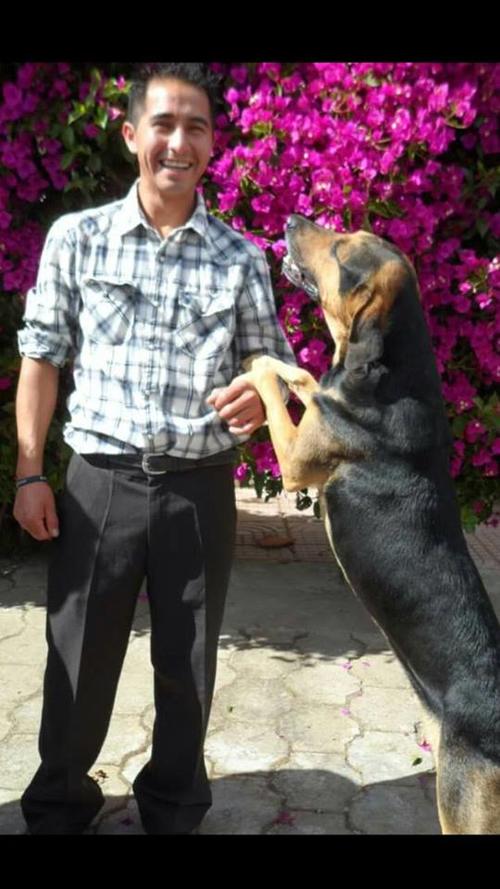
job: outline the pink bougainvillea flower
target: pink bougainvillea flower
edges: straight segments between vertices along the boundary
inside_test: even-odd
[[[290,812],[286,810],[281,810],[276,817],[273,822],[273,824],[278,825],[288,825],[292,826],[295,822],[295,816]]]
[[[102,130],[93,123],[91,122],[84,125],[84,133],[87,138],[94,138],[98,136],[102,133]]]
[[[246,479],[249,473],[250,469],[247,463],[243,462],[236,467],[234,471],[234,476],[238,481],[242,481]]]
[[[0,210],[0,229],[7,229],[10,225],[12,218],[12,214],[7,212],[3,210]]]
[[[468,423],[465,428],[464,435],[465,440],[470,443],[474,443],[484,436],[487,432],[487,428],[483,424],[477,420],[473,420]]]

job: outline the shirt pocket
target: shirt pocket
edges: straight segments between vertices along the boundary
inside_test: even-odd
[[[81,324],[84,335],[92,342],[107,345],[121,345],[126,341],[131,331],[135,315],[135,307],[137,292],[136,286],[125,280],[107,276],[105,277],[88,277],[83,280],[82,289],[83,310],[81,316]]]
[[[221,359],[233,340],[235,325],[235,313],[234,296],[231,290],[214,289],[208,292],[182,290],[179,295],[179,312],[175,336],[176,346],[196,361],[208,361],[220,355]]]

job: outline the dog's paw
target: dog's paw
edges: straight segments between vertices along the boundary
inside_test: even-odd
[[[265,374],[273,372],[273,360],[270,356],[266,355],[262,355],[253,359],[251,365],[251,369],[252,373],[259,375]]]

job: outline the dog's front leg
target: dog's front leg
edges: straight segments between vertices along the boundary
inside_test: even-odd
[[[319,389],[318,383],[310,373],[302,369],[266,355],[259,355],[257,356],[251,356],[243,362],[245,369],[249,371],[254,375],[254,380],[259,373],[259,375],[265,372],[275,375],[285,382],[288,387],[302,402],[306,406],[309,404],[312,394]]]
[[[248,375],[249,379],[255,386],[264,404],[272,443],[281,469],[284,488],[289,491],[299,490],[311,484],[322,484],[324,480],[324,472],[318,473],[318,466],[310,459],[308,430],[317,411],[311,400],[313,394],[319,387],[314,378],[306,372],[266,356],[251,360],[252,369]],[[302,401],[309,405],[298,427],[293,424],[287,409],[280,386],[279,379],[296,386]]]

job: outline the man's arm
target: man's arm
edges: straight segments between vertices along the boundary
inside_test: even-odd
[[[43,473],[43,459],[46,437],[55,410],[59,381],[59,369],[45,360],[24,357],[22,361],[16,401],[16,413],[18,436],[18,459],[16,471],[16,478],[22,478]],[[47,482],[34,482],[18,488],[13,513],[19,524],[37,540],[49,540],[59,535],[59,527],[53,492]]]
[[[296,364],[293,352],[278,322],[268,264],[263,252],[252,246],[253,254],[247,281],[238,301],[238,315],[235,339],[236,352],[242,375],[235,377],[228,387],[214,389],[207,401],[227,424],[230,432],[237,435],[251,435],[265,420],[265,412],[263,403],[244,370],[244,363],[251,355],[266,354],[292,365]],[[289,391],[284,386],[284,393]]]
[[[18,461],[16,474],[18,478],[42,474],[44,450],[47,433],[55,409],[59,382],[59,368],[63,366],[74,352],[79,296],[75,278],[76,230],[72,223],[72,214],[58,219],[49,230],[41,256],[36,284],[27,294],[24,317],[24,328],[18,332],[19,350],[23,357],[16,401],[16,411],[18,431]],[[33,482],[18,489],[14,507],[14,515],[19,524],[38,540],[48,540],[58,535],[58,524],[53,493],[48,484],[43,482]]]

